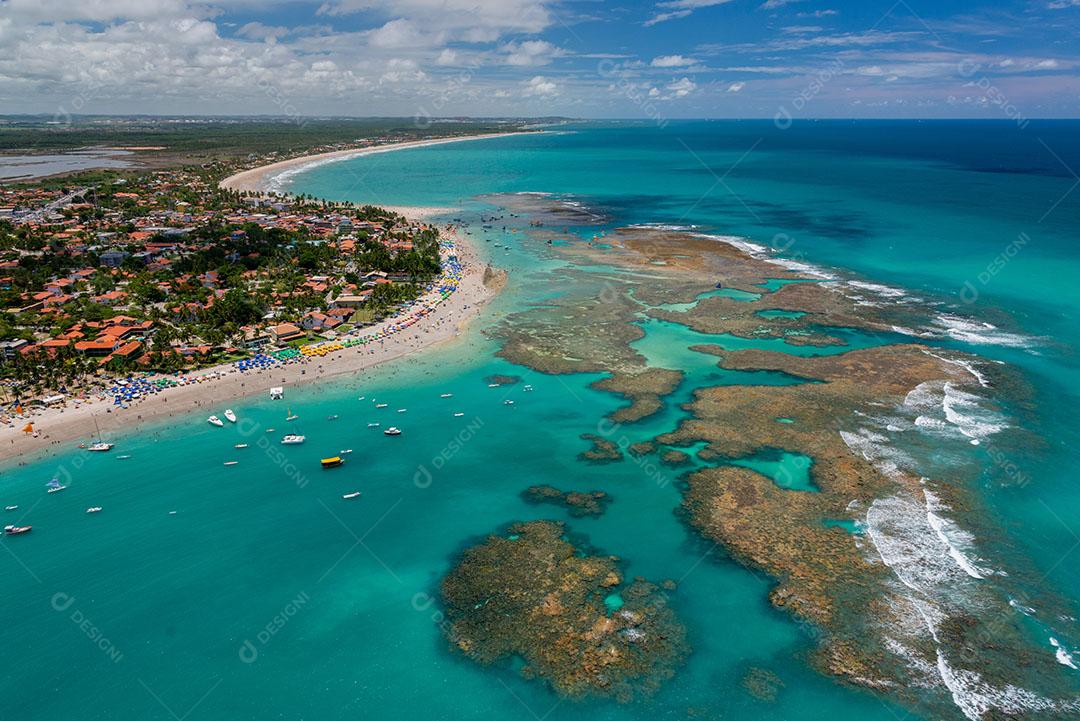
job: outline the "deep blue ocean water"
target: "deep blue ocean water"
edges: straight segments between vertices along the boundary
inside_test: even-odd
[[[768,605],[769,579],[734,563],[688,530],[676,516],[678,471],[651,464],[587,465],[575,459],[599,420],[622,402],[588,386],[597,376],[546,377],[498,359],[483,327],[571,283],[552,259],[493,228],[480,248],[511,275],[507,288],[461,342],[354,378],[287,392],[306,446],[259,448],[267,427],[284,430],[285,406],[257,397],[230,404],[246,424],[215,430],[200,416],[116,438],[117,451],[96,457],[70,451],[0,475],[0,504],[17,504],[33,535],[3,540],[0,642],[10,655],[0,686],[6,714],[37,719],[558,718],[892,719],[907,712],[880,695],[843,686],[807,667],[814,633]],[[940,304],[942,313],[968,319],[940,344],[1008,363],[1031,388],[1025,402],[1008,402],[1000,411],[1039,441],[965,446],[984,470],[979,486],[997,536],[975,541],[992,565],[1024,570],[1025,593],[1080,598],[1080,488],[1075,467],[1079,329],[1073,308],[1080,299],[1080,180],[1080,123],[799,122],[784,132],[765,122],[678,122],[665,126],[620,122],[561,127],[552,132],[401,151],[320,166],[293,178],[289,191],[382,204],[456,206],[468,221],[491,210],[481,197],[492,193],[549,192],[604,213],[603,228],[633,223],[675,224],[782,249],[786,256],[858,276]],[[680,581],[673,601],[695,648],[684,669],[652,699],[631,704],[561,702],[540,684],[519,679],[512,668],[481,669],[447,651],[434,596],[440,578],[463,547],[517,519],[569,518],[558,509],[526,505],[518,493],[533,483],[609,491],[616,501],[602,518],[568,522],[595,546],[623,558],[629,575]],[[750,382],[687,347],[718,340],[669,323],[650,322],[637,346],[651,362],[686,369],[688,378],[659,414],[630,431],[636,440],[673,428],[696,385]],[[751,666],[770,670],[784,682],[774,703],[753,699],[739,681]],[[536,389],[489,388],[486,377],[498,373],[521,376]],[[1067,649],[1080,649],[1075,623],[1058,619],[1052,631]],[[318,458],[352,448],[346,467],[323,473]],[[67,492],[47,496],[42,486],[59,471],[71,476]],[[371,421],[400,425],[406,433],[391,439],[365,426]],[[1035,638],[1034,649],[1054,653],[1046,638]],[[854,346],[885,342],[855,334]],[[95,517],[83,514],[89,504],[106,508]],[[796,353],[841,351],[789,346]],[[341,500],[350,490],[364,491],[361,500]],[[790,382],[756,373],[754,382]]]

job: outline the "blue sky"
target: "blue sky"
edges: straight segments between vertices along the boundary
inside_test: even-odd
[[[717,117],[953,117],[1019,118],[1080,117],[1080,0],[883,0],[673,0],[622,2],[575,0],[0,0],[0,112],[95,113],[498,116],[537,115],[646,118]]]

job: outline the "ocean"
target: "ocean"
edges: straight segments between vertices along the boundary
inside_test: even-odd
[[[281,189],[341,200],[459,208],[485,258],[510,272],[506,289],[458,342],[348,379],[287,391],[285,402],[254,397],[231,403],[242,422],[217,430],[201,414],[120,437],[110,455],[67,450],[28,466],[7,466],[0,477],[0,504],[20,506],[7,519],[35,525],[32,535],[3,538],[0,641],[10,657],[0,688],[7,715],[46,719],[490,718],[930,719],[932,711],[900,705],[889,691],[854,687],[817,672],[808,662],[819,634],[768,603],[772,580],[699,537],[679,516],[682,471],[652,462],[586,463],[576,458],[601,419],[625,402],[589,386],[599,374],[545,375],[500,359],[490,329],[509,315],[570,290],[562,261],[487,218],[501,194],[538,193],[597,218],[568,231],[586,236],[636,224],[675,226],[770,248],[828,278],[842,274],[881,302],[917,302],[932,307],[938,332],[930,344],[1000,362],[1014,380],[989,409],[955,392],[938,402],[945,439],[903,449],[945,477],[960,462],[977,467],[978,517],[929,521],[941,544],[908,539],[894,560],[888,540],[923,531],[926,515],[905,524],[911,509],[884,502],[867,512],[868,536],[898,575],[933,579],[936,564],[967,564],[967,575],[1007,586],[1034,653],[1055,657],[1075,698],[1079,694],[1080,492],[1075,465],[1080,335],[1073,308],[1079,300],[1080,122],[798,122],[783,130],[768,122],[683,121],[664,124],[616,122],[556,126],[545,133],[432,146],[325,164],[292,176]],[[673,678],[644,701],[566,700],[518,673],[519,661],[483,668],[449,650],[437,587],[462,550],[517,520],[559,519],[591,546],[621,559],[627,576],[678,581],[670,602],[686,626],[692,652]],[[626,426],[636,439],[674,429],[697,387],[752,381],[687,348],[710,339],[676,324],[650,321],[636,346],[652,364],[681,368],[688,377],[653,418]],[[600,518],[571,518],[561,509],[524,503],[520,492],[541,482],[572,490],[605,490],[614,501]],[[958,684],[944,719],[980,713],[979,690]],[[1033,719],[1055,717],[1028,696],[1010,691],[1009,706]],[[272,442],[286,429],[306,434],[307,444],[289,449]],[[350,449],[345,467],[323,472],[317,460]],[[850,333],[851,348],[898,341]],[[55,476],[67,480],[67,491],[45,495],[44,484]],[[373,423],[402,427],[401,437],[385,437]],[[499,375],[520,377],[522,382],[489,387]]]

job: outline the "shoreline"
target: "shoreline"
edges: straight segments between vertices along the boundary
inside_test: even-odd
[[[540,131],[515,131],[503,133],[490,133],[466,136],[438,138],[415,141],[411,141],[307,155],[281,161],[236,173],[219,182],[218,187],[231,190],[263,193],[268,192],[267,185],[274,178],[283,174],[324,164],[392,151],[493,138],[535,134]],[[398,212],[405,206],[380,206]],[[410,208],[430,213],[432,209]]]
[[[309,357],[286,362],[269,369],[239,371],[233,363],[220,364],[183,374],[188,378],[204,378],[204,382],[168,388],[141,399],[125,409],[116,408],[108,398],[94,397],[34,411],[11,419],[11,423],[0,426],[0,464],[6,465],[18,460],[20,465],[43,459],[49,451],[64,452],[73,450],[67,443],[90,440],[100,427],[101,439],[111,441],[119,434],[136,431],[146,424],[205,409],[208,415],[233,401],[268,392],[271,387],[293,388],[355,373],[459,339],[484,306],[498,294],[506,277],[503,272],[487,278],[488,263],[482,262],[475,246],[453,226],[445,226],[439,232],[450,239],[461,267],[461,278],[455,291],[408,327],[365,345],[346,348],[322,357]],[[244,171],[222,181],[220,186],[240,190],[253,190],[272,175],[325,158],[361,157],[371,153],[498,136],[484,135],[405,143],[302,157]],[[411,310],[434,300],[439,293],[433,288],[404,310],[350,337],[373,337],[399,323]],[[410,206],[382,206],[415,221],[454,211],[450,208]],[[35,425],[35,435],[24,433],[22,429],[29,421]]]

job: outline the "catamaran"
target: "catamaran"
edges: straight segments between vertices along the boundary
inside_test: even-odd
[[[401,430],[395,427],[391,427],[385,430],[384,429],[384,434],[390,436],[396,436],[401,434],[402,432]]]
[[[288,434],[281,439],[280,443],[286,445],[296,445],[304,443],[307,438],[303,435],[295,434]]]
[[[47,485],[47,493],[54,493],[65,490],[66,486],[61,484],[59,480],[54,477]]]
[[[208,423],[217,427],[223,427],[224,423],[215,415],[211,415],[207,420]]]
[[[237,417],[232,409],[226,409],[224,412],[224,417],[232,423],[237,423]]]
[[[114,447],[114,444],[103,442],[97,442],[87,447],[87,451],[92,452],[106,452],[110,450]]]

